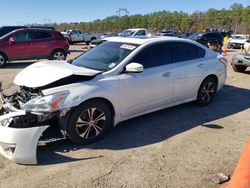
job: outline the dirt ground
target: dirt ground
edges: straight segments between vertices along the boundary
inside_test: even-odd
[[[0,156],[0,187],[91,187],[149,187],[186,188],[210,188],[219,186],[211,182],[212,176],[219,172],[232,174],[244,145],[250,134],[250,69],[244,73],[234,73],[229,63],[227,84],[220,91],[211,105],[204,107],[198,107],[193,103],[189,103],[150,114],[124,122],[109,132],[105,138],[96,143],[84,146],[75,145],[66,140],[57,141],[38,147],[38,157],[39,165],[29,166],[16,164]],[[8,88],[7,93],[16,90],[12,82],[16,74],[31,62],[13,62],[0,71],[0,78],[3,82],[3,87]],[[82,52],[80,45],[74,45],[71,49],[71,58]],[[229,60],[234,52],[232,52],[226,56]]]

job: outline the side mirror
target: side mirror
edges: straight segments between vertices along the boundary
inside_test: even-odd
[[[125,72],[130,73],[139,73],[143,72],[144,68],[142,67],[144,66],[138,63],[133,62],[131,63],[127,65],[126,64],[125,71]]]
[[[14,38],[12,37],[10,38],[9,39],[9,43],[12,44],[15,42]]]

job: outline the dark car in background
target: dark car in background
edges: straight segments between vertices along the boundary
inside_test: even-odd
[[[8,61],[20,60],[37,59],[65,60],[67,56],[68,52],[69,46],[67,39],[65,39],[61,33],[50,29],[26,28],[22,29],[18,29],[11,32],[7,34],[0,38],[0,67],[4,66]]]
[[[29,28],[45,29],[49,29],[54,30],[56,29],[53,27],[37,26],[3,26],[1,27],[0,28],[0,37],[4,36],[4,35],[9,33],[13,31],[18,29]]]
[[[217,50],[220,50],[222,48],[223,44],[223,35],[219,32],[202,32],[200,33],[195,33],[189,36],[188,38],[197,42],[198,42],[207,47],[214,46],[216,46]]]

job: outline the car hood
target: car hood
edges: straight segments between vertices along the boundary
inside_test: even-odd
[[[69,33],[65,32],[61,32],[62,35],[69,35]]]
[[[240,43],[245,44],[243,43],[247,40],[245,39],[229,39],[229,42],[234,43]]]
[[[102,72],[98,71],[81,67],[80,67],[70,64],[66,61],[43,61],[41,62],[35,63],[29,66],[17,74],[17,75],[14,80],[14,82],[16,85],[34,88],[42,87],[62,79],[73,75],[79,76],[92,77]]]

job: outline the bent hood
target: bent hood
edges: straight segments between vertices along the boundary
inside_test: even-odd
[[[67,61],[43,61],[41,62],[35,63],[29,66],[17,74],[17,75],[14,80],[14,82],[16,85],[29,87],[33,88],[42,87],[47,85],[64,78],[68,77],[72,75],[87,76],[94,76],[102,72],[98,71],[81,67],[76,66],[68,63]]]

